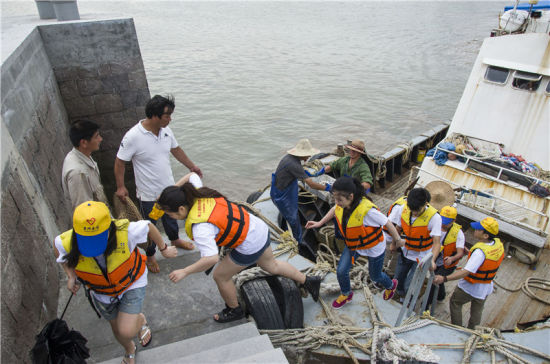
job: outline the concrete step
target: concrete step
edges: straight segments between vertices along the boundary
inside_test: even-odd
[[[263,363],[261,364],[268,363],[272,364],[285,363],[289,363],[283,352],[282,348],[277,348],[269,351],[266,351],[233,361],[226,363],[229,364],[238,364],[259,363]]]
[[[147,363],[166,363],[187,356],[196,354],[206,350],[211,350],[214,345],[222,346],[255,337],[259,337],[259,333],[256,327],[253,323],[248,323],[232,327],[172,343],[146,350],[138,350],[138,358],[140,362]],[[122,358],[118,357],[116,358],[100,363],[102,364],[119,364]]]
[[[214,341],[207,341],[210,345],[211,349],[202,351],[188,356],[182,356],[170,361],[162,360],[150,361],[150,363],[168,364],[191,363],[218,363],[234,361],[238,361],[249,356],[273,350],[273,347],[267,335],[261,335],[238,341],[234,339],[232,343],[220,346]],[[233,338],[230,331],[228,335]]]

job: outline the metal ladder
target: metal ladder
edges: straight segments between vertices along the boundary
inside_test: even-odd
[[[399,326],[402,322],[404,317],[409,317],[412,315],[417,302],[420,297],[420,292],[422,288],[427,272],[429,272],[427,287],[422,298],[422,303],[420,312],[424,312],[428,304],[429,293],[431,288],[434,276],[434,272],[429,270],[431,266],[432,256],[433,256],[431,252],[424,257],[416,267],[411,283],[396,321],[395,326]],[[437,295],[439,290],[439,286],[435,286],[431,307],[431,311],[434,312],[437,302]]]

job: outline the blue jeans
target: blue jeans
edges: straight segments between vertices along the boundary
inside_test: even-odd
[[[176,220],[171,218],[165,213],[161,218],[162,223],[165,231],[170,241],[173,241],[179,239],[179,228]],[[139,209],[144,219],[148,219],[153,225],[156,225],[157,221],[149,217],[149,214],[153,208],[155,201],[143,201],[139,200]],[[154,256],[156,249],[156,244],[153,243],[147,248],[146,253],[147,256]]]
[[[404,296],[408,290],[413,276],[415,271],[418,264],[417,262],[406,258],[401,250],[400,252],[398,262],[395,273],[395,277],[398,281],[397,292],[400,296]]]
[[[346,246],[340,258],[337,269],[337,277],[342,294],[347,295],[351,294],[351,286],[349,276],[349,272],[351,268],[351,259],[353,252]],[[383,285],[386,289],[391,289],[393,284],[388,275],[382,271],[385,253],[383,253],[377,257],[368,257],[370,278],[375,282]],[[357,260],[358,255],[356,255]]]
[[[270,192],[270,196],[274,204],[278,209],[285,220],[292,230],[293,236],[300,245],[302,241],[302,228],[300,222],[298,210],[298,187],[297,180],[295,180],[288,185],[285,189],[281,190],[276,188],[276,179],[275,174],[272,174],[272,182]]]
[[[104,319],[111,321],[117,318],[119,312],[124,312],[130,314],[137,314],[141,313],[144,299],[146,292],[146,286],[127,290],[120,299],[113,297],[112,302],[110,303],[104,303],[99,301],[92,295],[96,307]]]

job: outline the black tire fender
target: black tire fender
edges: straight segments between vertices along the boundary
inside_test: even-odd
[[[268,282],[263,278],[262,278],[244,282],[241,287],[241,291],[246,307],[246,311],[255,319],[258,329],[284,329],[285,327],[284,321],[276,299]]]
[[[248,196],[246,200],[247,203],[251,204],[259,199],[259,198],[262,194],[262,191],[255,191]]]
[[[279,276],[271,276],[266,278],[271,288],[279,307],[279,309],[283,318],[286,329],[299,328],[303,328],[304,324],[304,311],[301,293],[298,287],[294,281],[288,278]]]

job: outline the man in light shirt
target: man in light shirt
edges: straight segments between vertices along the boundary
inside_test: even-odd
[[[156,200],[164,188],[175,184],[170,163],[170,155],[174,156],[178,161],[197,174],[202,178],[202,171],[189,158],[179,145],[168,125],[175,107],[174,99],[170,96],[166,97],[156,95],[147,102],[145,110],[146,118],[140,121],[125,134],[115,160],[114,171],[117,186],[116,195],[125,204],[128,193],[124,181],[125,163],[131,161],[134,168],[136,190],[140,211],[144,218],[148,218],[155,225],[157,220],[149,216]],[[177,221],[164,214],[161,219],[166,234],[171,241],[171,245],[188,250],[194,250],[194,245],[190,242],[179,239],[179,229]],[[158,273],[160,269],[154,256],[155,252],[155,245],[151,245],[147,250],[147,266],[151,272]]]
[[[397,247],[401,247],[401,251],[399,257],[394,278],[398,279],[397,293],[403,298],[408,290],[414,273],[419,262],[431,251],[433,255],[431,271],[435,270],[436,266],[435,262],[440,250],[441,222],[441,218],[436,209],[428,204],[431,197],[429,192],[423,188],[414,188],[409,193],[407,197],[406,204],[400,205],[395,205],[390,215],[389,220],[400,229],[397,231],[402,231],[403,239],[399,241],[406,244]],[[392,242],[390,249],[395,251],[396,247],[395,242]]]
[[[456,271],[448,276],[435,275],[434,284],[440,284],[452,280],[460,280],[450,300],[450,308],[451,320],[454,325],[462,326],[462,307],[466,302],[471,302],[470,315],[468,326],[469,329],[474,329],[481,321],[484,304],[487,296],[493,292],[493,280],[500,265],[504,257],[504,247],[500,240],[496,236],[499,230],[498,223],[494,218],[488,217],[480,221],[471,223],[471,227],[475,229],[474,236],[478,241],[470,251],[466,265],[463,269]]]
[[[99,132],[99,126],[94,122],[87,120],[77,120],[70,126],[69,135],[73,148],[65,157],[62,170],[62,185],[66,199],[70,202],[71,208],[71,216],[76,206],[86,201],[95,201],[102,202],[108,205],[102,184],[101,183],[99,170],[97,164],[91,156],[92,152],[99,150],[102,138]]]

